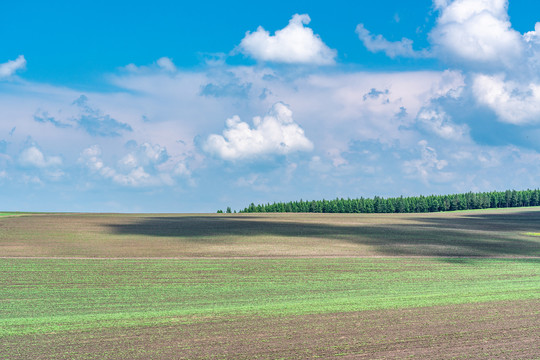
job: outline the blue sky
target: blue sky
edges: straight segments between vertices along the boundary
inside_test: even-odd
[[[540,177],[540,36],[540,4],[536,1],[472,0],[441,0],[408,2],[385,0],[376,2],[312,1],[258,3],[245,1],[205,3],[97,1],[86,4],[69,1],[22,1],[3,4],[3,20],[0,25],[0,209],[25,211],[212,212],[230,206],[237,210],[253,203],[309,199],[411,195],[536,188]]]

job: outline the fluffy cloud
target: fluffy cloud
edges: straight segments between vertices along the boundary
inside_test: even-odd
[[[21,153],[29,136],[53,154],[62,154],[62,169],[74,169],[64,179],[75,193],[83,182],[91,189],[94,182],[104,189],[121,187],[146,189],[137,193],[162,194],[158,204],[173,203],[188,212],[194,200],[183,200],[186,196],[224,198],[228,205],[260,199],[272,201],[278,187],[283,197],[319,198],[355,194],[369,195],[449,192],[470,190],[471,183],[481,189],[506,188],[506,182],[497,178],[497,169],[502,167],[520,170],[510,155],[489,161],[489,167],[475,156],[485,152],[486,146],[475,146],[468,134],[467,117],[459,117],[455,106],[470,105],[469,99],[459,97],[475,93],[463,89],[466,81],[473,85],[475,77],[461,71],[359,72],[349,70],[314,68],[301,74],[262,66],[229,66],[225,64],[207,69],[187,71],[180,70],[173,76],[153,64],[144,72],[133,73],[122,71],[109,77],[118,91],[92,92],[74,102],[81,94],[78,90],[28,83],[2,82],[4,96],[0,99],[5,121],[0,122],[0,129],[6,136],[6,144],[0,146],[13,160],[0,168],[10,176],[2,184],[11,184],[24,173],[47,180],[47,172],[61,167],[39,168],[27,161],[25,167],[20,167]],[[118,128],[98,127],[106,134],[116,131],[117,137],[91,135],[78,121],[86,114],[94,114],[98,121],[107,117],[101,109],[122,125],[128,118],[131,131]],[[534,186],[534,177],[539,173],[523,159],[520,166],[530,172],[530,178],[521,177],[515,188]],[[231,169],[229,161],[258,158],[268,159],[253,166],[241,161]],[[28,95],[25,99],[10,89],[28,87]],[[516,95],[515,87],[508,86],[508,77],[501,77],[510,95]],[[189,192],[182,191],[182,183],[198,182]],[[207,153],[228,161],[209,161]],[[80,172],[74,165],[77,160],[88,171]],[[227,115],[239,114],[223,126]],[[275,162],[275,155],[293,155]],[[213,209],[214,205],[203,205],[200,209],[206,211]],[[55,158],[43,155],[43,164]],[[248,187],[242,191],[236,190],[235,184]],[[212,181],[217,175],[223,178],[218,184]],[[250,114],[262,114],[252,122]],[[287,159],[295,162],[286,170]],[[313,152],[296,154],[314,149],[313,143],[318,144]],[[282,99],[291,105],[275,103]],[[191,141],[203,135],[202,142]],[[518,91],[527,95],[527,87]],[[484,179],[490,179],[491,183],[484,185]],[[267,195],[256,194],[268,191]]]
[[[23,55],[19,55],[16,60],[11,60],[5,63],[0,64],[0,78],[3,78],[8,77],[14,74],[17,70],[24,69],[26,65],[26,61]]]
[[[287,26],[281,30],[276,31],[274,36],[260,26],[254,33],[247,32],[239,46],[240,51],[260,61],[264,61],[284,63],[289,63],[327,65],[335,63],[336,51],[325,45],[318,35],[314,34],[312,29],[304,26],[310,23],[310,17],[306,14],[295,14],[289,22]]]
[[[62,163],[62,159],[57,156],[45,156],[36,146],[32,146],[25,149],[20,153],[19,160],[23,166],[27,166],[40,168],[44,168],[60,166]]]
[[[472,94],[477,102],[493,110],[500,121],[517,125],[537,123],[540,115],[540,80],[537,73],[540,68],[540,23],[536,23],[535,30],[522,35],[511,27],[508,14],[508,0],[434,0],[435,6],[441,12],[436,24],[430,35],[435,51],[438,55],[457,62],[472,66],[477,72],[471,76]]]
[[[138,147],[135,141],[129,141],[128,146],[132,151],[122,158],[119,162],[122,167],[129,170],[139,167],[139,166],[146,167],[162,164],[169,159],[169,156],[166,149],[157,144],[153,145],[148,143],[144,143]]]
[[[460,97],[466,85],[465,78],[461,72],[457,71],[446,70],[442,72],[440,79],[437,82],[433,84],[431,91],[433,99],[447,97],[456,99]]]
[[[473,92],[479,102],[489,107],[496,113],[501,121],[518,125],[530,123],[538,123],[540,120],[540,84],[531,83],[523,84],[513,81],[506,81],[502,75],[493,76],[485,75],[476,75],[473,81]]]
[[[417,118],[418,122],[426,129],[430,132],[444,139],[458,141],[468,138],[469,128],[465,125],[458,125],[453,123],[449,115],[445,113],[442,109],[435,109],[427,107],[429,108],[424,108],[418,113]]]
[[[435,6],[440,12],[436,27],[432,30],[430,37],[437,53],[452,60],[474,64],[510,67],[514,65],[516,60],[520,58],[524,51],[523,40],[520,33],[511,28],[507,11],[508,0],[456,0],[451,2],[443,0],[435,0]]]
[[[525,33],[523,37],[526,43],[527,51],[528,62],[528,66],[533,69],[540,69],[540,22],[535,23],[535,30]]]
[[[117,168],[105,165],[103,160],[101,147],[97,145],[84,149],[79,158],[78,162],[88,168],[91,172],[99,175],[103,178],[123,186],[137,187],[167,185],[172,185],[174,182],[171,175],[158,169],[158,165],[163,164],[168,158],[166,150],[158,145],[152,145],[144,142],[140,147],[133,144],[133,148],[131,152],[125,155],[118,163]]]
[[[303,130],[299,125],[295,123],[292,117],[292,112],[288,106],[282,103],[275,103],[268,115],[262,118],[258,117],[253,118],[253,129],[247,122],[242,122],[238,116],[234,116],[226,121],[227,128],[223,131],[223,135],[211,134],[204,145],[204,150],[226,160],[231,160],[251,158],[267,155],[278,154],[283,155],[298,151],[309,151],[313,149],[313,145],[310,140],[306,137]]]
[[[365,28],[363,24],[359,24],[356,29],[356,32],[366,48],[372,52],[383,52],[391,58],[400,57],[410,57],[414,58],[427,57],[431,56],[428,51],[424,50],[420,51],[415,51],[413,48],[413,41],[404,37],[401,41],[390,42],[381,35],[373,35]]]
[[[451,174],[446,172],[441,172],[449,163],[445,160],[440,160],[435,149],[429,146],[427,140],[422,140],[418,142],[420,149],[421,158],[404,162],[404,172],[413,177],[418,178],[425,183],[432,181],[438,182],[439,181],[447,181]]]

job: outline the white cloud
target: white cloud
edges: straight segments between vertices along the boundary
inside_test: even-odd
[[[441,12],[436,25],[430,35],[431,41],[440,55],[462,62],[510,67],[515,64],[516,59],[520,59],[524,49],[522,37],[520,33],[511,28],[507,11],[508,0],[456,0],[451,2],[447,1],[435,0],[435,7]]]
[[[472,93],[477,101],[493,110],[500,121],[517,125],[538,123],[540,116],[540,80],[537,73],[540,68],[540,23],[535,24],[535,30],[521,34],[513,29],[509,20],[507,0],[434,0],[435,7],[441,11],[436,26],[430,34],[431,40],[438,55],[473,66],[479,72],[472,76]]]
[[[540,44],[540,22],[535,23],[535,30],[533,31],[528,32],[523,35],[525,41],[532,44]]]
[[[365,28],[363,24],[359,24],[356,29],[356,32],[366,48],[372,52],[383,52],[391,58],[400,57],[398,56],[405,57],[419,58],[432,56],[427,50],[415,51],[412,46],[413,44],[412,40],[405,38],[399,41],[392,42],[387,40],[381,35],[373,35]]]
[[[528,63],[529,67],[533,69],[540,69],[540,22],[535,23],[535,30],[528,32],[523,35],[526,45],[527,49]]]
[[[424,108],[417,114],[417,119],[424,128],[442,138],[448,140],[460,141],[468,138],[469,128],[465,125],[458,125],[452,122],[451,117],[441,109]]]
[[[101,149],[98,145],[94,145],[90,147],[83,150],[79,159],[79,162],[84,164],[91,170],[96,172],[101,171],[105,168],[104,164],[101,158]],[[105,170],[104,174],[109,171]]]
[[[149,143],[144,143],[137,147],[135,144],[135,149],[131,152],[126,155],[119,161],[119,165],[126,169],[132,169],[140,166],[145,167],[152,167],[164,163],[169,157],[166,148],[162,147],[157,144],[153,145]]]
[[[78,160],[79,163],[85,165],[90,171],[99,175],[103,178],[111,180],[115,183],[124,186],[136,187],[151,186],[170,185],[174,184],[173,175],[186,175],[187,169],[184,165],[177,164],[178,172],[175,168],[172,175],[165,171],[160,171],[157,166],[164,163],[168,157],[165,149],[157,145],[153,145],[146,143],[135,149],[126,155],[119,161],[116,169],[105,164],[102,158],[102,154],[101,147],[97,145],[92,146],[83,150]]]
[[[445,97],[457,97],[464,83],[464,77],[458,71],[426,72],[392,72],[384,73],[354,72],[326,74],[314,74],[296,81],[293,88],[286,89],[278,88],[271,88],[272,92],[277,93],[288,101],[295,110],[295,117],[310,134],[310,139],[316,143],[318,148],[328,150],[334,148],[344,150],[351,141],[360,141],[375,140],[385,144],[396,142],[413,146],[419,141],[419,135],[415,127],[417,113],[424,107],[430,105],[433,100]]]
[[[11,60],[5,63],[0,64],[0,78],[3,78],[8,77],[14,74],[17,70],[24,69],[26,65],[26,61],[23,55],[19,55],[16,60]]]
[[[25,166],[29,166],[41,168],[60,166],[62,163],[62,159],[57,156],[45,156],[36,146],[31,146],[31,147],[24,149],[19,156],[19,160],[21,164]]]
[[[318,35],[314,34],[312,29],[304,26],[308,24],[311,20],[307,14],[295,14],[285,28],[276,31],[273,36],[267,31],[260,27],[253,33],[247,32],[239,46],[240,51],[260,61],[264,61],[284,63],[290,63],[328,65],[335,63],[336,51],[325,45]]]
[[[166,57],[162,57],[156,61],[157,65],[164,70],[170,72],[175,72],[177,71],[176,67],[170,58]]]
[[[161,57],[153,63],[149,65],[144,65],[138,66],[132,63],[129,64],[119,69],[132,73],[145,74],[153,73],[157,70],[171,73],[176,73],[178,70],[172,60],[168,57]]]
[[[452,175],[451,173],[443,172],[442,171],[449,163],[445,160],[439,160],[436,150],[428,145],[427,140],[422,140],[418,142],[421,155],[420,159],[415,159],[404,162],[404,169],[405,173],[413,177],[417,177],[425,183],[432,181],[438,182],[439,181],[447,181]]]
[[[443,97],[447,97],[456,99],[461,96],[462,92],[466,85],[464,75],[459,71],[446,70],[442,72],[440,79],[432,86],[431,92],[433,100],[434,99]]]
[[[540,84],[532,83],[526,84],[522,84],[512,81],[506,81],[502,75],[493,76],[485,75],[475,75],[473,82],[473,92],[477,99],[480,103],[486,105],[496,113],[501,121],[518,125],[530,123],[536,123],[540,122]]]
[[[227,128],[223,131],[223,135],[211,134],[204,145],[204,150],[227,160],[232,160],[257,157],[266,155],[279,154],[283,155],[298,151],[309,151],[313,149],[313,145],[310,140],[306,137],[302,128],[294,122],[290,108],[284,104],[278,101],[272,108],[268,115],[262,118],[258,117],[253,118],[253,129],[247,122],[242,122],[238,116],[234,116],[226,121]]]

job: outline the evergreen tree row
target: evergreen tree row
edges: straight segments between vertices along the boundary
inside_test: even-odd
[[[293,212],[316,213],[418,213],[463,210],[475,209],[540,206],[540,189],[519,191],[513,190],[476,193],[471,192],[463,194],[389,198],[376,197],[372,198],[347,199],[339,198],[333,200],[303,201],[282,202],[262,205],[256,205],[252,203],[246,208],[238,212],[243,213],[268,212]],[[227,213],[231,213],[231,209],[227,208]],[[223,213],[220,209],[217,213]]]

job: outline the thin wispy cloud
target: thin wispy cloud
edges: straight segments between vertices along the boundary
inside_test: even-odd
[[[404,38],[399,41],[389,41],[381,35],[373,35],[365,28],[363,24],[359,24],[356,28],[356,32],[364,45],[368,50],[375,53],[378,52],[383,52],[391,58],[401,57],[420,58],[425,58],[433,56],[428,50],[413,50],[413,41],[409,39]]]
[[[26,66],[26,60],[23,55],[19,55],[15,60],[10,60],[4,63],[0,63],[0,79],[5,78],[12,76],[16,72],[25,68]]]

